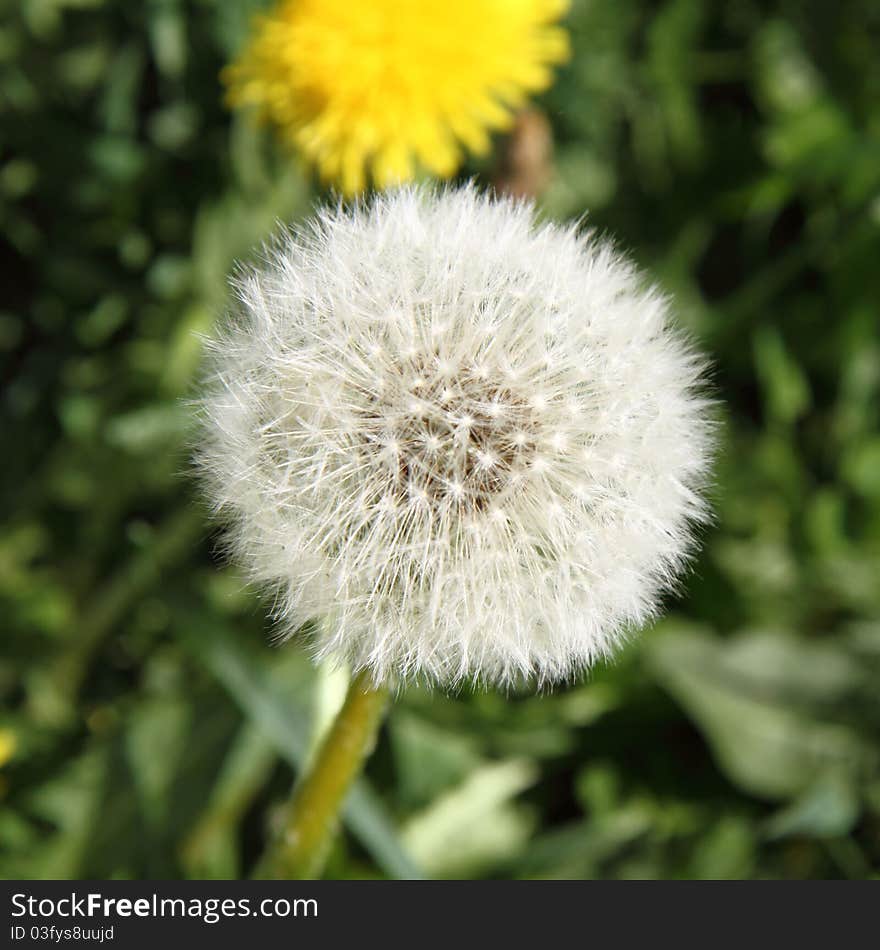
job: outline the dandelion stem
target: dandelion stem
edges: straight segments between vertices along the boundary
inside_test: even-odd
[[[387,704],[387,689],[374,687],[368,673],[360,673],[351,683],[344,703],[329,731],[321,743],[311,764],[298,780],[279,835],[260,863],[256,876],[260,878],[289,879],[313,879],[321,875],[338,823],[338,815],[347,793],[374,745],[382,715]]]

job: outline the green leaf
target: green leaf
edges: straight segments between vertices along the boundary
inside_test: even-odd
[[[778,812],[767,822],[766,829],[768,835],[773,838],[797,835],[808,835],[820,837],[836,837],[849,834],[857,822],[860,812],[859,798],[853,778],[844,772],[829,771],[808,788],[791,804]]]
[[[820,702],[840,695],[855,679],[858,672],[833,652],[773,634],[744,635],[730,642],[720,641],[704,630],[673,629],[650,638],[645,655],[660,681],[683,706],[707,740],[720,766],[732,781],[745,791],[766,798],[785,798],[800,793],[830,769],[855,770],[872,759],[868,749],[850,729],[822,718]]]
[[[810,401],[809,384],[800,366],[791,357],[780,334],[774,327],[762,326],[756,333],[754,342],[756,368],[764,388],[768,414],[772,420],[787,423],[795,422],[809,407]]]
[[[511,806],[512,800],[535,782],[537,773],[534,763],[524,758],[483,765],[471,773],[463,783],[440,797],[408,822],[404,832],[404,840],[409,850],[424,867],[437,876],[446,876],[477,873],[487,865],[515,854],[528,838],[532,823],[523,812]]]

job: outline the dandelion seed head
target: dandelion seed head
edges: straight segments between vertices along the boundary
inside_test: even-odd
[[[701,387],[701,361],[670,323],[668,302],[606,243],[570,228],[535,224],[530,206],[492,200],[470,190],[403,189],[378,197],[369,205],[323,211],[306,231],[282,234],[263,265],[239,276],[239,306],[212,345],[212,379],[202,403],[204,427],[199,457],[210,495],[230,523],[230,544],[253,578],[277,590],[279,622],[287,632],[315,619],[314,652],[319,659],[339,657],[384,683],[419,678],[446,685],[474,679],[503,686],[526,676],[545,683],[571,677],[614,651],[627,634],[654,616],[661,593],[679,578],[705,510],[700,493],[706,481],[711,439]]]

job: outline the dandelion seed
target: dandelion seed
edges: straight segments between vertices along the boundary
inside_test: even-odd
[[[306,231],[282,235],[263,266],[240,275],[240,308],[213,344],[213,380],[203,401],[204,438],[199,455],[212,499],[229,520],[231,545],[254,579],[277,589],[280,621],[287,632],[316,619],[315,656],[343,658],[381,684],[418,677],[446,685],[473,679],[504,685],[526,676],[545,683],[570,677],[613,652],[625,636],[654,615],[661,592],[678,579],[693,544],[693,526],[706,515],[699,493],[707,477],[711,438],[701,386],[701,361],[670,323],[668,302],[607,244],[573,229],[535,223],[529,206],[487,199],[470,189],[441,192],[402,188],[351,210],[324,210]],[[424,332],[435,317],[445,330],[440,335]]]

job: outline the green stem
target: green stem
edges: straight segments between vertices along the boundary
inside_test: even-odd
[[[350,684],[345,701],[332,726],[320,745],[310,767],[299,779],[283,822],[282,830],[261,861],[255,876],[259,878],[282,879],[313,879],[321,875],[338,823],[338,815],[347,793],[374,745],[383,713],[387,703],[387,689],[374,687],[368,674],[362,672]]]

